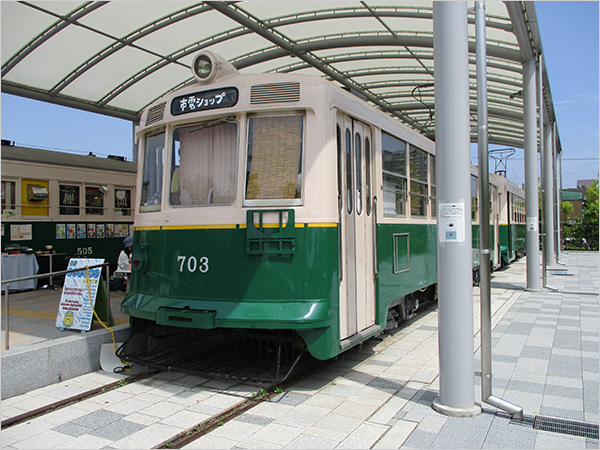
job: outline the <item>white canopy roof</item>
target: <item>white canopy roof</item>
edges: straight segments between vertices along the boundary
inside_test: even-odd
[[[9,93],[136,121],[145,107],[159,97],[193,80],[190,67],[193,55],[200,50],[208,49],[226,58],[243,73],[296,72],[323,76],[358,91],[382,109],[433,139],[434,133],[433,2],[392,2],[384,0],[354,1],[255,1],[242,2],[141,1],[85,2],[63,1],[1,2],[2,92]],[[522,61],[535,58],[542,50],[533,2],[495,2],[486,2],[487,29],[489,143],[523,148],[523,100],[517,93],[522,89]],[[469,12],[470,83],[472,142],[476,142],[476,99],[475,14]],[[552,123],[555,119],[548,78],[544,76],[545,119]]]

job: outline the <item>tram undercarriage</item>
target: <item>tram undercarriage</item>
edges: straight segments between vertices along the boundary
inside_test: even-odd
[[[311,358],[302,339],[292,330],[213,329],[209,330],[182,328],[158,325],[142,319],[133,319],[131,335],[117,350],[117,356],[124,361],[145,366],[154,369],[178,372],[210,378],[225,379],[248,382],[269,383],[282,382],[294,371],[303,356],[307,359]]]

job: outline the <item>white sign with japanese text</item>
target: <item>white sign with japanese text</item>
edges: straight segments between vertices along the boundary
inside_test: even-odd
[[[441,242],[450,242],[465,243],[465,204],[458,202],[456,203],[440,203],[439,206],[438,226],[439,240]]]
[[[63,329],[90,330],[93,319],[93,309],[95,305],[96,297],[101,276],[102,267],[68,273],[65,277],[56,323],[56,327]],[[67,270],[82,268],[98,265],[103,263],[104,259],[71,258]]]

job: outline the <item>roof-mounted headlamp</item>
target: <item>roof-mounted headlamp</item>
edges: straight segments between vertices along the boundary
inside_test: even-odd
[[[199,53],[194,57],[192,65],[192,71],[196,79],[200,83],[205,84],[217,78],[221,78],[238,72],[227,60],[208,51],[204,51]]]
[[[209,81],[215,76],[217,67],[210,55],[205,53],[200,53],[195,59],[193,63],[193,70],[194,74],[198,81],[205,82]]]

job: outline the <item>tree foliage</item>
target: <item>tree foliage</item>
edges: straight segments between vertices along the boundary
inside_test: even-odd
[[[587,192],[585,198],[585,207],[582,222],[583,234],[592,250],[598,250],[599,242],[599,195],[598,180],[594,180],[593,184],[587,187]]]
[[[574,225],[565,225],[563,229],[564,245],[564,250],[579,249],[599,250],[599,235],[600,231],[599,222],[599,184],[597,178],[587,189],[583,204],[583,219]],[[563,217],[567,217],[568,213],[565,210],[569,208],[564,204],[569,202],[563,202],[562,206],[563,210]]]
[[[566,218],[571,214],[572,214],[574,210],[572,202],[564,201],[562,203],[562,215],[565,219]]]

